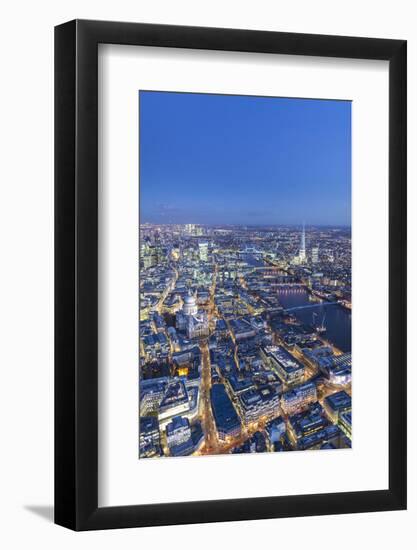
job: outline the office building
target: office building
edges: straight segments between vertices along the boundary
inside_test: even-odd
[[[351,411],[351,397],[344,391],[340,391],[328,396],[324,399],[323,406],[326,413],[332,422],[336,424],[338,422],[340,414],[347,411]]]
[[[334,355],[333,350],[327,346],[322,346],[314,349],[303,349],[302,351],[305,358],[311,366],[320,370],[320,372],[334,385],[345,386],[351,383],[351,368],[352,366],[351,351],[340,355]]]
[[[270,421],[266,424],[265,429],[268,439],[271,448],[275,443],[279,442],[286,432],[286,424],[282,416],[278,416],[280,417],[274,419]]]
[[[313,402],[317,401],[317,392],[315,384],[312,382],[307,382],[296,387],[282,394],[281,399],[281,406],[285,414],[291,415],[301,410]]]
[[[263,417],[268,417],[278,410],[279,404],[279,396],[276,390],[271,386],[265,386],[259,389],[252,388],[242,392],[239,396],[238,403],[239,413],[244,424],[248,425],[251,423],[259,421]]]
[[[181,379],[175,379],[168,384],[164,395],[160,403],[158,413],[158,419],[161,427],[163,427],[174,417],[186,413],[190,410],[190,399],[184,381]]]
[[[334,448],[340,448],[341,446],[342,435],[341,431],[338,426],[331,424],[320,430],[309,435],[307,435],[299,439],[297,445],[297,449],[302,450],[315,449],[319,449],[323,447],[326,443],[331,445]]]
[[[157,418],[153,416],[152,417],[140,416],[139,431],[139,450],[141,458],[159,456],[161,455],[160,438],[158,422]]]
[[[309,436],[324,429],[325,427],[329,425],[329,422],[323,413],[323,409],[319,403],[315,403],[304,411],[290,416],[288,423],[288,433],[292,442],[296,444],[301,438]]]
[[[305,224],[303,223],[302,233],[301,236],[301,240],[298,258],[299,258],[299,263],[303,264],[306,260],[306,250],[305,231]]]
[[[189,420],[180,416],[175,416],[166,427],[166,433],[167,445],[171,456],[185,456],[191,454],[194,449],[193,441],[191,435],[191,430]]]
[[[241,430],[241,423],[238,415],[227,393],[223,384],[217,384],[211,387],[210,391],[211,405],[219,440],[226,440],[227,438],[240,436]]]
[[[208,260],[208,243],[206,242],[200,242],[198,246],[199,246],[199,259],[204,262],[207,262]]]
[[[275,370],[283,383],[290,385],[300,383],[304,375],[305,369],[303,365],[281,346],[272,346],[262,349],[262,357],[268,361],[270,367]]]
[[[168,378],[165,377],[157,379],[140,380],[140,416],[146,416],[157,411],[164,395],[168,382]]]
[[[352,437],[352,414],[351,410],[343,412],[339,415],[339,420],[338,424],[340,428],[347,437],[348,437],[350,441]]]

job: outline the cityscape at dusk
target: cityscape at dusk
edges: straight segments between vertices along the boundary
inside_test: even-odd
[[[173,457],[351,448],[352,441],[351,380],[351,104],[347,101],[317,100],[161,92],[139,92],[140,117],[139,360],[139,458]]]

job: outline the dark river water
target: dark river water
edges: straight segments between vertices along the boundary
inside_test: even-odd
[[[326,339],[330,341],[337,347],[344,352],[351,351],[351,312],[337,304],[330,304],[323,301],[323,305],[313,308],[309,308],[292,312],[302,323],[309,325],[321,325],[324,318],[324,325],[327,329],[323,336]],[[278,292],[278,296],[281,303],[284,308],[290,308],[304,305],[315,304],[309,300],[309,295],[307,291],[301,290],[287,290]]]

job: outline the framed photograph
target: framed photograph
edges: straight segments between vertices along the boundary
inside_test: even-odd
[[[75,530],[85,530],[406,509],[406,41],[396,40],[76,20],[55,28],[55,254],[56,262],[55,395],[55,522]]]

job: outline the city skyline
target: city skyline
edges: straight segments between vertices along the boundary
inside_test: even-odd
[[[351,214],[351,130],[350,125],[351,105],[349,101],[344,101],[191,94],[168,92],[140,92],[140,199],[141,223],[220,225],[299,225],[304,220],[306,225],[323,226],[350,226]]]
[[[302,228],[303,224],[302,222],[298,223],[289,223],[285,224],[281,223],[228,223],[195,223],[191,221],[187,221],[179,223],[165,221],[157,223],[151,222],[141,222],[140,226],[155,225],[173,225],[184,226],[190,224],[203,227],[239,227],[239,226],[264,228],[271,227],[275,227]],[[305,224],[306,231],[309,228],[342,228],[351,229],[351,224],[323,224],[318,223],[314,224]]]
[[[225,227],[221,226],[141,224],[140,265],[139,458],[275,452],[350,448],[352,435],[351,412],[351,259],[350,231],[332,228],[276,227],[265,230],[243,226]]]

